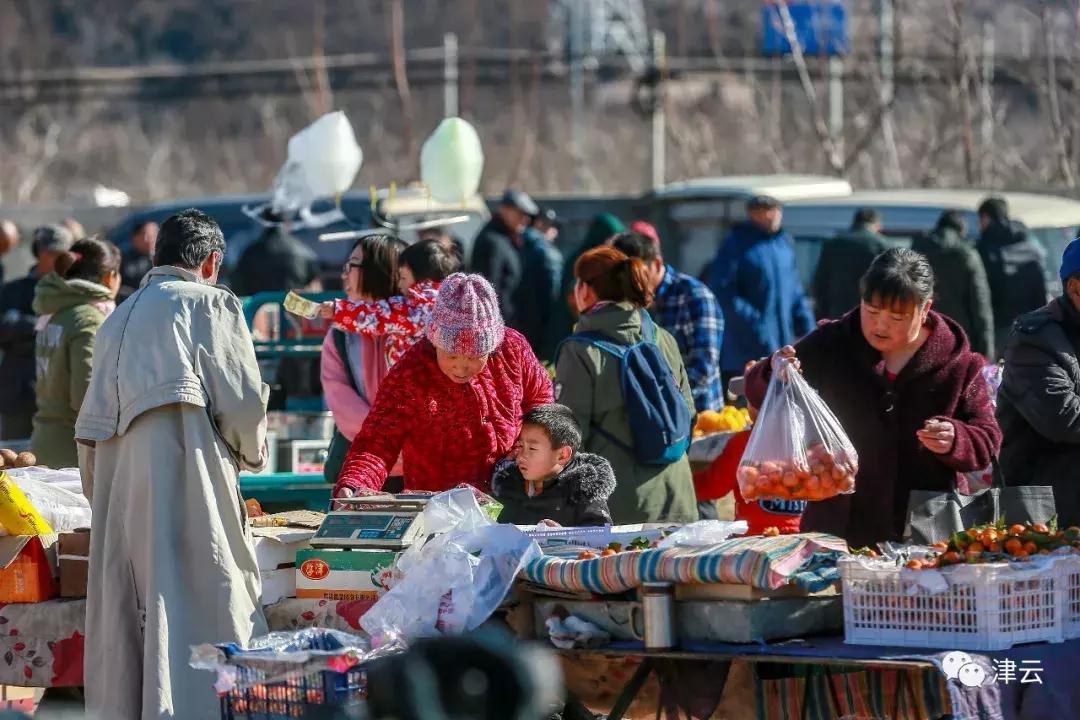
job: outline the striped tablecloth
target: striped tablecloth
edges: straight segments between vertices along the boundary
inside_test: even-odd
[[[608,594],[624,592],[647,582],[700,583],[725,583],[744,584],[763,589],[776,589],[794,583],[812,592],[821,591],[840,578],[835,561],[847,548],[843,540],[830,535],[807,533],[769,538],[761,537],[735,538],[715,545],[695,548],[676,548],[629,552],[588,560],[564,559],[546,556],[528,564],[521,574],[530,581],[556,590]]]

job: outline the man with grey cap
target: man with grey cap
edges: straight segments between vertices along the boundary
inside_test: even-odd
[[[5,283],[0,290],[0,352],[4,358],[0,362],[0,423],[0,439],[28,439],[32,431],[32,419],[36,409],[35,388],[35,317],[32,306],[38,280],[53,271],[58,256],[70,248],[74,241],[70,231],[60,225],[38,227],[34,232],[32,248],[36,263],[27,276]]]
[[[514,299],[524,271],[520,254],[522,235],[540,209],[529,195],[519,190],[507,189],[495,214],[489,222],[476,236],[472,250],[471,267],[473,271],[484,276],[493,286],[499,299],[500,309],[506,323],[513,326],[517,319]]]
[[[815,329],[814,317],[797,267],[793,239],[782,228],[782,207],[777,199],[764,195],[751,198],[747,204],[747,220],[733,225],[706,274],[706,282],[719,301],[726,323],[724,342],[721,351],[721,371],[725,382],[736,376],[741,376],[746,362],[769,355]]]

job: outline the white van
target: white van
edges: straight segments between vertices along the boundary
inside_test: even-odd
[[[785,203],[797,201],[841,199],[852,194],[852,186],[845,180],[830,176],[787,174],[707,177],[670,183],[642,198],[640,202],[646,215],[657,228],[663,241],[665,258],[682,272],[698,277],[713,258],[722,239],[732,225],[744,219],[746,201],[756,195],[769,195]]]
[[[845,197],[831,200],[798,200],[784,204],[784,228],[795,238],[800,274],[808,285],[816,269],[822,244],[850,227],[853,215],[860,208],[873,208],[881,214],[884,234],[898,244],[908,246],[915,235],[932,230],[941,214],[947,210],[961,210],[966,217],[968,236],[973,242],[979,235],[977,208],[988,196],[998,195],[1007,201],[1011,218],[1024,224],[1047,252],[1047,274],[1056,293],[1060,291],[1058,272],[1064,247],[1077,236],[1080,225],[1080,201],[1052,195],[984,190],[915,189],[901,190],[857,191]]]

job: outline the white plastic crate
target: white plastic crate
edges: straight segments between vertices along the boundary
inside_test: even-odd
[[[1061,565],[1049,562],[1021,568],[1006,563],[952,566],[941,571],[903,569],[878,561],[858,558],[845,558],[838,563],[842,576],[846,643],[937,648],[947,650],[1003,650],[1019,644],[1042,641],[1059,642],[1064,640],[1064,594]]]
[[[1074,555],[1062,556],[1058,561],[1063,607],[1063,630],[1064,638],[1068,640],[1080,638],[1080,556]]]

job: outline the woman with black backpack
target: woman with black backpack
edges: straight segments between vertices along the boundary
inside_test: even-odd
[[[557,355],[556,400],[572,409],[582,429],[582,450],[606,457],[615,470],[616,488],[608,503],[615,523],[660,522],[689,522],[699,519],[692,478],[686,454],[693,423],[694,406],[687,375],[677,343],[671,335],[653,322],[646,310],[653,298],[644,261],[629,257],[611,246],[603,246],[584,253],[575,263],[574,299],[581,315],[574,334],[563,343]]]

